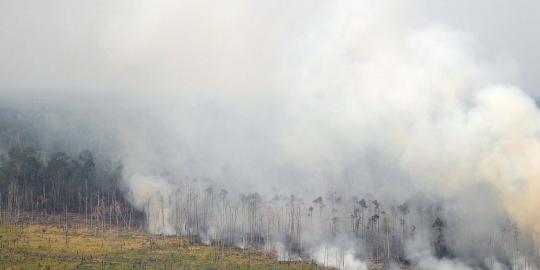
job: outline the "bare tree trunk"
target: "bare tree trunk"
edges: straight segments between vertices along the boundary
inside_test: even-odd
[[[68,219],[67,210],[67,206],[64,206],[65,210],[65,222],[64,226],[65,230],[65,244],[67,247],[68,243]]]

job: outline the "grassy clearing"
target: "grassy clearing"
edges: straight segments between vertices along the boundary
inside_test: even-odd
[[[19,226],[0,224],[0,269],[186,269],[239,269],[243,270],[262,269],[279,269],[288,270],[297,269],[308,270],[321,269],[313,264],[300,262],[280,263],[273,258],[260,252],[235,249],[227,249],[221,250],[214,246],[192,245],[186,238],[151,236],[139,231],[124,231],[113,229],[98,231],[86,228],[70,228],[66,230],[61,227],[46,225],[29,225]]]

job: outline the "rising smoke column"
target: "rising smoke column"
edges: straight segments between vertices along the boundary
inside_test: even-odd
[[[440,25],[403,25],[402,15],[382,3],[340,3],[330,7],[324,20],[314,27],[308,27],[299,43],[303,51],[296,54],[292,78],[284,85],[288,92],[261,92],[282,104],[277,107],[261,107],[268,110],[261,114],[248,103],[260,104],[258,99],[228,103],[228,96],[216,106],[204,104],[202,112],[192,112],[196,119],[205,121],[205,105],[223,112],[215,123],[225,122],[244,132],[228,131],[226,127],[218,133],[226,138],[217,138],[212,135],[188,139],[182,144],[191,145],[206,142],[220,142],[209,152],[202,150],[208,159],[195,174],[211,178],[238,193],[254,190],[269,196],[273,192],[283,192],[278,187],[284,182],[293,192],[310,199],[329,190],[338,190],[348,195],[372,192],[383,198],[397,198],[404,201],[417,192],[428,193],[452,202],[462,211],[460,225],[465,226],[468,222],[480,227],[489,225],[482,220],[491,220],[507,211],[525,231],[535,230],[534,198],[537,193],[534,164],[538,156],[538,112],[533,100],[516,87],[505,84],[497,70],[498,63],[482,57],[480,46],[468,34]],[[474,200],[495,202],[492,209],[467,210],[467,204]],[[495,190],[487,194],[469,194],[480,184]],[[182,128],[213,132],[215,127],[196,124]],[[462,263],[440,262],[441,267],[464,267]],[[173,176],[170,183],[162,186],[165,194],[176,183]],[[145,194],[133,194],[134,202],[147,200]],[[264,113],[271,114],[269,122],[257,122]],[[178,172],[193,170],[192,166],[180,166]],[[193,152],[180,152],[200,163],[200,158],[192,158]],[[149,185],[160,181],[148,176]],[[135,180],[134,189],[145,184]],[[293,190],[299,187],[306,187],[307,192]],[[254,128],[256,136],[245,136]],[[246,145],[256,147],[253,155]],[[464,195],[482,197],[472,200]],[[218,92],[219,99],[228,93]],[[215,168],[223,169],[210,175]],[[237,115],[257,115],[243,118]],[[268,138],[258,132],[273,135]],[[260,145],[275,146],[260,149]],[[187,131],[179,130],[181,136]],[[176,178],[191,178],[184,175]],[[242,138],[240,143],[235,136]]]

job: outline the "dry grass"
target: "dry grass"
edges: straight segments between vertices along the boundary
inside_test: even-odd
[[[5,225],[0,225],[0,269],[247,269],[301,269],[308,270],[321,268],[313,264],[300,262],[286,264],[277,262],[274,258],[261,252],[236,249],[229,249],[221,250],[214,246],[192,245],[186,238],[152,236],[136,230],[128,231],[113,228],[104,230],[96,230],[77,226],[68,228],[51,225]]]

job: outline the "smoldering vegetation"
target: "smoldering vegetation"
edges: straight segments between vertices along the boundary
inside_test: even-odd
[[[193,241],[217,246],[221,248],[234,247],[262,249],[273,254],[283,261],[312,260],[322,265],[336,267],[340,269],[367,269],[376,266],[386,268],[411,267],[415,269],[537,269],[538,258],[535,236],[523,231],[507,216],[502,216],[492,224],[478,228],[479,224],[467,219],[460,210],[450,208],[444,201],[419,195],[404,202],[380,201],[369,193],[362,196],[345,197],[336,192],[329,192],[313,198],[301,198],[292,194],[275,195],[268,198],[257,193],[247,193],[232,197],[227,190],[214,185],[208,180],[186,181],[164,192],[148,193],[146,202],[138,207],[146,213],[147,231],[188,236]]]
[[[39,222],[40,217],[51,214],[77,213],[84,218],[86,226],[100,228],[115,226],[130,228],[141,226],[150,233],[187,236],[192,242],[216,246],[220,249],[235,248],[258,249],[274,255],[281,261],[313,261],[321,265],[346,269],[355,269],[408,267],[415,269],[519,269],[536,269],[538,261],[536,234],[521,228],[496,200],[487,204],[485,198],[495,196],[495,191],[488,185],[481,185],[467,193],[451,199],[420,192],[412,194],[406,199],[375,195],[359,186],[349,190],[287,193],[286,188],[268,192],[238,192],[225,182],[216,181],[210,178],[183,178],[165,170],[157,176],[134,175],[126,180],[121,161],[111,161],[111,152],[73,148],[68,146],[91,146],[82,135],[76,138],[77,143],[70,143],[70,139],[59,134],[69,134],[68,128],[58,133],[46,122],[61,116],[56,112],[40,112],[9,109],[0,112],[1,133],[1,152],[0,211],[2,220],[16,223],[29,217]],[[52,147],[42,141],[53,132],[60,141]],[[63,147],[66,152],[54,152],[51,147],[56,150]]]

